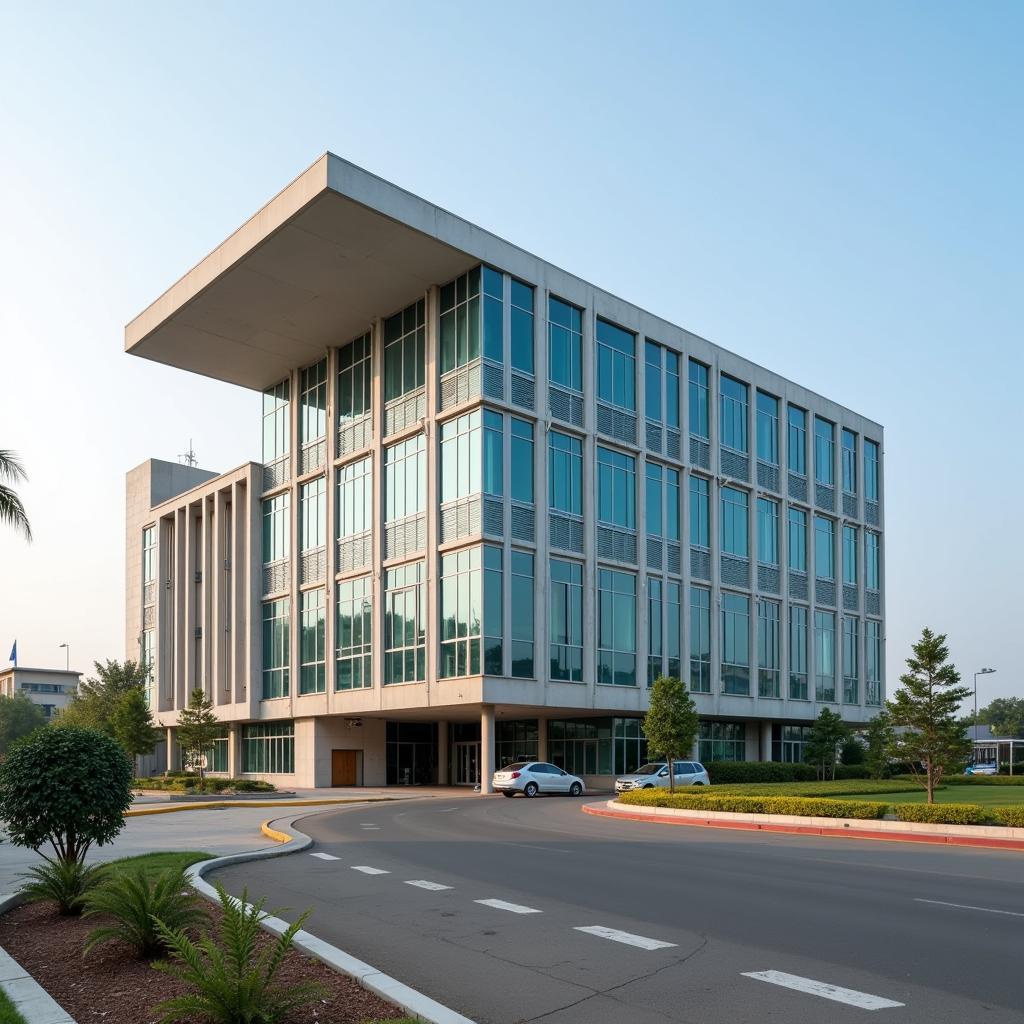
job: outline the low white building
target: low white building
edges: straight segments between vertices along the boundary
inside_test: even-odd
[[[41,707],[49,720],[56,712],[67,706],[75,692],[82,674],[76,671],[21,667],[11,667],[0,672],[0,695],[12,697],[19,693],[27,696],[34,703]]]

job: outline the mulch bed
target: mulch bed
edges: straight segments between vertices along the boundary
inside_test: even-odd
[[[186,986],[135,957],[128,948],[114,942],[96,947],[85,960],[81,953],[87,933],[101,920],[98,916],[87,920],[60,916],[51,903],[35,903],[22,906],[0,916],[0,945],[80,1024],[154,1024],[160,1016],[152,1011],[161,1000],[187,992]],[[302,981],[317,981],[328,993],[321,1001],[295,1011],[286,1018],[287,1024],[361,1024],[368,1021],[390,1020],[404,1016],[400,1010],[321,963],[292,950],[277,975],[277,983],[287,987]],[[211,904],[206,907],[214,923],[220,910]]]

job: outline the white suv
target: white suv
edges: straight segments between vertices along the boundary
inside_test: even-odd
[[[667,762],[654,762],[643,765],[637,772],[617,778],[615,784],[615,792],[626,792],[634,790],[669,787],[669,774]],[[674,782],[676,786],[710,786],[709,774],[701,763],[687,761],[674,761]]]

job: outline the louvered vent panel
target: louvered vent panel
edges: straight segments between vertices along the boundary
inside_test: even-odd
[[[146,605],[154,604],[156,599],[156,587],[155,580],[144,584],[143,600],[143,604]]]
[[[881,596],[879,591],[866,591],[866,604],[865,609],[867,614],[877,616],[881,614]]]
[[[652,452],[661,453],[663,448],[663,428],[659,423],[648,420],[645,423],[646,448]]]
[[[288,559],[283,559],[276,562],[264,565],[263,572],[263,588],[264,594],[273,594],[288,590],[290,582],[290,563]]]
[[[300,567],[300,583],[304,584],[322,581],[326,576],[326,547],[320,547],[310,551],[302,553]]]
[[[441,410],[446,409],[478,397],[481,393],[481,364],[479,360],[448,373],[442,377],[440,382]]]
[[[666,429],[665,434],[665,443],[664,452],[666,456],[676,461],[681,461],[681,435],[678,430]]]
[[[583,550],[583,523],[581,519],[549,512],[549,542],[551,547],[582,554]]]
[[[723,555],[720,558],[720,565],[721,581],[723,585],[746,588],[750,587],[750,560]]]
[[[668,572],[675,575],[681,575],[682,571],[681,562],[681,546],[677,543],[670,542],[666,544],[665,563],[665,567]]]
[[[535,510],[533,505],[516,502],[511,503],[511,539],[535,543]]]
[[[662,541],[648,537],[646,545],[647,551],[646,556],[648,569],[655,570],[660,572],[663,568],[664,552],[664,546]]]
[[[599,558],[608,559],[635,565],[637,561],[637,540],[635,532],[616,529],[602,526],[597,527],[597,553]]]
[[[504,506],[502,500],[489,497],[484,497],[483,501],[482,518],[483,533],[492,536],[500,537],[504,535]]]
[[[833,580],[815,579],[815,602],[820,605],[836,606],[836,586]]]
[[[818,507],[824,510],[830,511],[834,511],[835,505],[833,488],[816,482],[815,487],[815,502]]]
[[[724,475],[733,479],[749,483],[750,476],[749,457],[728,449],[722,448],[721,453],[721,470]]]
[[[879,525],[880,519],[879,506],[877,502],[865,501],[865,521],[870,525],[876,526]]]
[[[807,486],[807,477],[790,473],[788,475],[788,494],[791,499],[802,502],[807,502],[808,489]]]
[[[310,473],[321,468],[326,463],[326,442],[323,438],[303,446],[300,452],[300,475]]]
[[[481,495],[475,495],[442,505],[440,512],[441,542],[448,542],[470,536],[479,535],[481,531]]]
[[[343,455],[359,450],[369,445],[372,441],[372,417],[368,414],[357,419],[343,423],[338,429],[338,454]]]
[[[792,571],[789,574],[789,596],[794,599],[805,601],[808,600],[808,579],[806,574]]]
[[[385,527],[385,552],[384,557],[387,559],[405,556],[407,554],[424,550],[426,546],[426,519],[425,514],[419,514],[389,525]]]
[[[759,564],[757,572],[758,580],[758,589],[763,592],[777,594],[781,593],[781,577],[780,570],[774,566]]]
[[[776,492],[780,492],[780,475],[778,467],[759,461],[757,463],[757,482],[759,487]]]
[[[512,371],[510,381],[510,392],[511,402],[519,407],[531,410],[535,409],[535,382],[533,378]]]
[[[692,465],[709,470],[710,470],[710,446],[708,441],[691,435],[690,440],[690,461]]]
[[[858,517],[858,501],[856,495],[849,494],[844,492],[842,496],[842,510],[844,515],[854,519]]]
[[[564,422],[583,427],[583,399],[577,395],[558,387],[549,386],[549,404],[552,416]]]
[[[385,406],[384,420],[385,424],[384,432],[386,437],[419,422],[426,415],[426,404],[425,389],[420,390],[393,400]]]
[[[634,446],[637,442],[637,417],[633,414],[598,402],[597,409],[597,421],[598,431],[606,436]]]
[[[372,535],[370,531],[356,536],[340,539],[337,544],[337,570],[340,574],[359,569],[372,564]]]
[[[289,465],[287,456],[263,466],[263,488],[264,492],[272,490],[284,484],[289,478]]]
[[[711,576],[710,561],[710,552],[702,548],[690,547],[690,573],[692,577],[702,580],[710,580]]]
[[[859,610],[859,592],[856,586],[843,585],[843,606],[845,611],[855,611]]]
[[[142,624],[143,622],[143,629],[152,629],[155,625],[155,607],[151,606],[148,606],[143,609]]]
[[[483,395],[498,401],[504,401],[503,368],[499,365],[487,362],[483,364]]]

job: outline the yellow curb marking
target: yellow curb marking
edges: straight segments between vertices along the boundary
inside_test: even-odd
[[[221,809],[237,807],[279,807],[337,805],[392,801],[403,798],[385,797],[366,797],[362,798],[329,798],[305,800],[266,800],[220,801],[185,803],[166,806],[144,807],[128,810],[125,816],[139,816],[172,813],[205,809]]]

